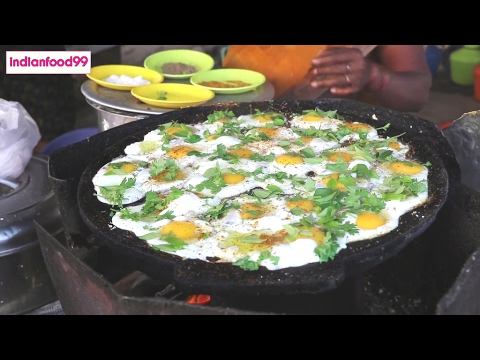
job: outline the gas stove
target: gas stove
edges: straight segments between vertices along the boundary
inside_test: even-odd
[[[286,315],[295,314],[416,315],[445,314],[457,311],[466,313],[477,311],[475,293],[479,280],[470,281],[467,286],[459,286],[459,280],[475,265],[465,268],[480,245],[480,240],[476,235],[480,229],[480,193],[460,182],[459,168],[446,139],[439,139],[435,143],[442,155],[446,167],[449,171],[448,197],[432,225],[400,251],[378,265],[349,277],[334,289],[317,293],[298,293],[290,295],[236,294],[192,294],[175,288],[173,284],[155,279],[142,272],[128,257],[110,248],[94,236],[83,221],[78,211],[77,192],[79,180],[86,165],[95,154],[116,143],[129,133],[134,133],[156,118],[150,118],[117,127],[96,135],[79,143],[68,146],[52,154],[49,162],[50,180],[57,198],[65,227],[63,236],[53,236],[37,223],[36,228],[42,252],[64,314],[109,314],[228,315],[259,314]]]
[[[172,284],[161,283],[132,267],[128,259],[104,246],[93,237],[68,240],[64,237],[54,237],[36,223],[42,251],[64,314],[102,314],[237,315],[272,314],[276,315],[303,314],[324,315],[328,314],[361,315],[430,315],[448,313],[449,307],[443,303],[445,297],[451,297],[454,290],[457,301],[468,309],[476,306],[477,298],[475,294],[476,284],[463,285],[463,291],[454,286],[461,274],[466,272],[462,268],[479,245],[478,234],[480,227],[480,194],[462,184],[454,183],[450,186],[447,202],[439,213],[434,224],[399,253],[381,264],[359,275],[346,280],[340,287],[327,293],[271,296],[258,296],[210,297],[210,302],[189,304],[187,300],[190,295],[176,290]]]

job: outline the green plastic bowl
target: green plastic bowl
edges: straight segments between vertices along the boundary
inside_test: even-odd
[[[144,67],[161,73],[165,78],[176,79],[188,79],[197,73],[207,71],[213,68],[214,64],[214,59],[209,55],[203,52],[189,49],[174,49],[170,50],[167,50],[155,53],[147,57],[144,61]],[[196,72],[187,74],[170,74],[162,72],[162,66],[167,63],[182,63],[187,65],[194,66],[197,70]]]

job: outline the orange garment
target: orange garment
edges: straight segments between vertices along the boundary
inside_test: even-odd
[[[222,64],[223,68],[242,68],[257,71],[265,75],[267,80],[272,84],[275,90],[275,94],[274,98],[277,99],[290,92],[295,87],[304,83],[307,79],[308,72],[311,66],[311,60],[317,55],[319,51],[334,47],[349,47],[353,45],[230,45]],[[354,45],[352,46],[360,48],[365,55],[371,51],[377,45]],[[315,95],[304,93],[308,97],[312,96],[317,97]]]
[[[275,100],[286,93],[304,77],[308,71],[311,65],[311,61],[320,50],[326,49],[329,45],[230,45],[230,46],[222,64],[224,68],[238,68],[247,69],[259,72],[265,75],[266,79],[272,84],[275,90]]]

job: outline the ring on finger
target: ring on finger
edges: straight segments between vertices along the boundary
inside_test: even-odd
[[[351,67],[347,62],[346,67],[347,73],[350,73],[351,71]]]

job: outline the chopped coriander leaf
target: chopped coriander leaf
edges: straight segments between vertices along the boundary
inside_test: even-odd
[[[119,185],[113,186],[99,186],[100,194],[99,196],[101,196],[107,201],[111,204],[116,205],[120,207],[124,207],[123,206],[124,195],[127,189],[132,188],[135,184],[135,178],[131,177],[132,178],[124,178]]]
[[[270,260],[274,264],[278,264],[279,258],[278,256],[272,256],[270,252],[268,251],[265,251],[261,252],[257,261],[255,261],[251,260],[249,256],[246,256],[238,260],[233,263],[234,266],[237,266],[244,270],[255,271],[253,270],[258,270],[260,266],[260,263],[265,260]]]
[[[185,192],[175,187],[172,187],[171,192],[166,196],[157,194],[156,192],[150,191],[146,193],[146,199],[144,204],[141,210],[142,214],[149,214],[153,212],[157,213],[165,209],[171,201],[178,198],[184,194]]]
[[[327,117],[333,119],[340,119],[340,120],[344,119],[344,117],[338,114],[336,110],[324,111],[320,109],[316,108],[317,109],[304,110],[302,111],[302,115],[317,115],[323,117]]]
[[[167,100],[167,92],[165,91],[160,91],[157,100]]]
[[[314,150],[308,147],[301,149],[300,154],[305,158],[314,158],[316,156]]]
[[[278,144],[280,147],[287,148],[291,145],[291,142],[286,140],[281,140],[283,141],[279,141]]]
[[[382,127],[376,128],[377,131],[381,130],[385,130],[389,128],[391,124],[389,123],[386,124],[386,125]],[[402,135],[397,135],[400,136]]]
[[[226,199],[218,205],[210,208],[207,212],[201,219],[207,221],[211,221],[211,220],[223,218],[226,215],[230,209],[239,207],[234,204],[236,203],[228,203]]]
[[[275,160],[276,156],[277,155],[272,154],[268,155],[261,155],[257,153],[254,153],[254,154],[250,156],[250,159],[254,161],[262,162],[263,161],[268,162],[272,162]]]
[[[317,246],[314,250],[315,254],[319,257],[319,262],[321,263],[326,262],[330,260],[333,260],[336,255],[338,251],[339,247],[338,243],[334,241],[325,241],[324,243]]]
[[[253,190],[253,195],[259,199],[264,199],[277,197],[278,195],[283,193],[283,190],[277,186],[273,185],[269,185],[268,184],[267,189],[260,189],[258,188]]]
[[[368,169],[368,167],[364,164],[357,164],[352,168],[352,172],[354,175],[355,173],[357,178],[370,179],[374,178],[375,179],[379,179],[379,177],[376,171]]]
[[[184,138],[186,142],[191,143],[195,143],[199,142],[202,138],[198,135],[194,133],[194,129],[184,124],[179,124],[176,126],[180,129],[179,130],[174,132],[173,134],[174,136]]]
[[[259,244],[265,242],[266,240],[267,239],[262,239],[257,235],[252,235],[248,236],[245,236],[240,238],[240,241],[247,243],[255,244]]]
[[[383,199],[388,201],[393,200],[405,200],[409,196],[416,196],[420,193],[427,191],[427,186],[424,181],[419,181],[414,179],[410,176],[406,175],[396,175],[384,179],[383,183],[386,188],[382,192]]]
[[[273,125],[277,126],[281,126],[285,125],[285,116],[282,114],[271,111],[265,112],[261,112],[259,109],[255,109],[255,114],[252,115],[253,119],[262,117],[267,119],[270,118],[270,119],[273,123]]]
[[[278,256],[274,256],[268,251],[262,251],[260,254],[258,261],[258,263],[260,263],[265,260],[270,260],[272,263],[276,265],[280,259]]]
[[[108,171],[106,171],[104,175],[106,176],[113,175],[125,175],[131,173],[137,169],[139,167],[144,167],[148,165],[148,163],[144,161],[142,161],[137,163],[129,162],[114,162],[110,163],[108,167]]]
[[[235,114],[230,110],[226,110],[224,111],[215,111],[211,114],[207,116],[207,123],[212,123],[216,121],[223,120],[230,120],[234,118],[235,116]]]
[[[148,241],[147,240],[159,239],[159,232],[157,231],[155,232],[151,232],[142,236],[139,236],[140,239]]]
[[[229,152],[225,146],[226,145],[220,144],[216,146],[216,150],[214,153],[210,154],[208,159],[211,160],[220,159],[228,161],[234,164],[238,163],[239,159],[238,155]]]
[[[344,205],[351,211],[357,213],[361,211],[369,211],[377,213],[384,209],[386,205],[384,199],[380,196],[371,193],[365,189],[360,189],[360,188],[351,192],[345,197],[344,201]]]
[[[154,178],[162,174],[162,179],[167,181],[175,179],[180,172],[180,169],[176,163],[173,159],[166,159],[160,158],[151,163],[149,171],[150,175]]]
[[[158,212],[151,212],[147,213],[139,212],[133,212],[128,208],[123,208],[119,210],[120,214],[120,218],[125,219],[130,219],[134,221],[153,222],[159,221],[165,219],[173,220],[174,216],[172,211],[168,211],[165,213],[160,215]]]
[[[200,192],[205,189],[209,190],[214,194],[218,193],[219,191],[227,185],[223,179],[223,175],[218,164],[218,162],[214,168],[207,169],[203,175],[209,179],[203,181],[194,187],[195,189]]]
[[[181,239],[174,237],[171,233],[167,234],[164,234],[156,233],[159,239],[163,241],[167,242],[167,244],[158,244],[152,245],[153,248],[157,250],[161,250],[171,252],[175,251],[180,250],[185,247],[187,243]],[[155,238],[149,238],[145,239],[142,237],[139,238],[145,240],[151,240]],[[151,237],[152,235],[147,233],[147,237]]]
[[[250,260],[250,256],[246,256],[232,263],[233,266],[237,266],[244,270],[254,271],[259,269],[259,265],[256,261]]]

